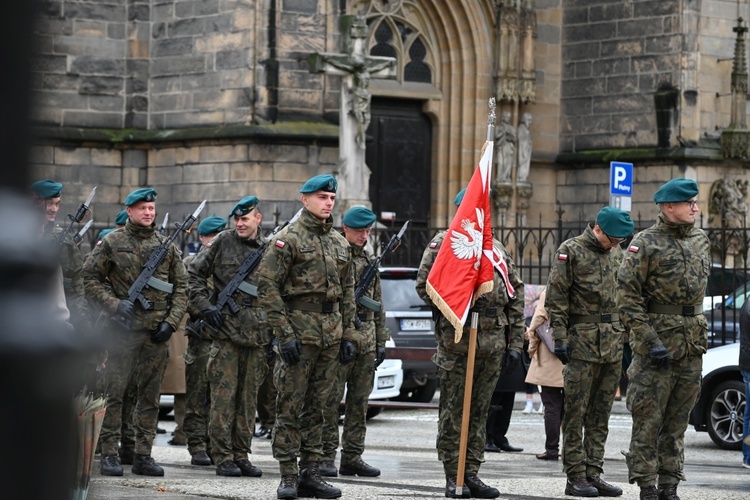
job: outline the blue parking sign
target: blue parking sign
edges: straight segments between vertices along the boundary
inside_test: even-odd
[[[610,185],[610,195],[615,195],[632,196],[633,192],[633,163],[615,162],[611,162]]]

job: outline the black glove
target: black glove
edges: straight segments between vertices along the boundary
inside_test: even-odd
[[[386,357],[386,348],[383,346],[378,346],[376,352],[376,357],[375,366],[376,368],[382,364]]]
[[[206,309],[202,311],[203,318],[208,324],[215,328],[220,328],[223,324],[223,319],[221,314],[219,310],[216,306],[212,305]]]
[[[301,349],[301,345],[298,339],[295,338],[280,346],[280,351],[281,357],[284,362],[289,365],[294,365],[300,362]]]
[[[278,340],[274,339],[270,345],[268,347],[267,356],[266,358],[268,365],[272,366],[275,362],[276,358],[275,346],[278,346]]]
[[[342,364],[347,364],[355,360],[357,352],[355,343],[350,340],[344,340],[341,342],[340,353],[340,360]]]
[[[565,365],[570,361],[570,357],[571,351],[570,346],[566,343],[559,344],[555,344],[554,353],[561,362]]]
[[[649,348],[648,352],[651,359],[651,363],[659,369],[665,369],[669,368],[670,359],[668,352],[666,348],[663,344],[659,344],[659,345]]]
[[[151,334],[151,340],[156,343],[162,343],[168,341],[174,331],[174,329],[167,321],[162,322],[157,330]]]
[[[123,299],[118,303],[116,313],[121,316],[127,319],[132,319],[134,312],[134,303],[127,299]]]
[[[488,302],[486,298],[482,296],[475,301],[474,305],[470,308],[470,313],[476,312],[481,314],[482,312],[485,308]]]
[[[502,370],[504,374],[512,373],[519,365],[521,361],[521,353],[517,351],[513,350],[507,350],[504,359],[504,364]]]

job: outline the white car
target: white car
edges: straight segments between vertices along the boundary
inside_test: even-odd
[[[744,385],[739,367],[739,342],[709,349],[703,358],[702,384],[700,397],[691,413],[690,420],[696,431],[707,431],[716,445],[723,449],[734,450],[740,450],[742,445],[744,414],[746,402],[744,391]]]
[[[398,396],[403,382],[403,376],[402,361],[399,359],[390,359],[386,358],[376,370],[372,392],[370,393],[369,400],[386,400]],[[377,415],[382,411],[382,407],[372,406],[368,408],[367,415],[368,419]],[[386,347],[395,347],[393,340],[389,339],[386,343]],[[344,402],[342,401],[340,412],[343,414],[344,408]],[[344,397],[346,397],[346,390]]]

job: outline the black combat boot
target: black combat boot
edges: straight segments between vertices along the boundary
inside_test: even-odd
[[[120,448],[119,453],[120,463],[123,465],[132,465],[134,461],[135,454],[135,450],[131,448]]]
[[[352,462],[346,463],[340,463],[339,472],[341,475],[350,476],[358,475],[362,477],[375,477],[379,476],[381,472],[379,469],[369,465],[360,458]]]
[[[445,497],[450,498],[471,498],[471,492],[467,485],[462,486],[462,494],[456,494],[456,476],[446,476],[446,480]]]
[[[656,486],[640,486],[640,495],[639,500],[659,500],[659,495]]]
[[[668,485],[659,485],[658,492],[659,500],[680,500],[680,499],[676,492],[677,488],[677,484],[670,484]]]
[[[134,460],[131,470],[132,473],[137,475],[154,476],[164,476],[164,469],[155,463],[154,459],[150,455],[136,454]]]
[[[258,467],[254,465],[247,459],[243,458],[244,459],[235,460],[235,463],[241,471],[242,476],[253,477],[262,477],[262,470]]]
[[[604,496],[611,497],[620,496],[623,494],[623,490],[616,486],[610,484],[605,481],[598,476],[586,477],[590,484],[596,488],[600,496]]]
[[[206,466],[211,466],[211,460],[206,451],[202,450],[199,450],[192,454],[191,461],[191,465]]]
[[[320,475],[318,467],[318,462],[311,462],[309,463],[300,463],[300,470],[298,484],[298,496],[303,497],[308,497],[328,499],[339,498],[341,495],[341,490],[325,482]]]
[[[487,485],[479,478],[475,472],[467,472],[465,475],[465,484],[470,490],[472,498],[497,498],[500,494],[498,489]]]
[[[288,500],[297,499],[297,495],[298,475],[284,475],[281,479],[279,486],[277,489],[277,498],[281,500]]]
[[[233,460],[226,460],[217,466],[216,470],[216,474],[221,476],[230,477],[241,477],[242,473],[241,469],[237,466]]]
[[[123,469],[119,459],[116,454],[109,454],[101,456],[100,470],[100,474],[108,476],[123,476]]]
[[[338,477],[338,471],[335,465],[333,460],[322,460],[319,464],[319,472],[321,476],[328,477]]]
[[[569,478],[566,484],[565,495],[584,497],[597,497],[599,494],[597,489],[587,481],[583,475],[575,478]]]

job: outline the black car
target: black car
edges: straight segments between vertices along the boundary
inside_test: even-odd
[[[415,347],[436,349],[437,345],[431,309],[418,295],[415,288],[418,269],[405,267],[388,267],[380,269],[383,302],[386,312],[386,322],[393,340],[397,348],[410,348]],[[437,367],[431,360],[403,360],[403,382],[400,395],[396,400],[425,403],[432,401],[437,386]]]
[[[726,298],[713,309],[704,312],[708,322],[708,347],[711,348],[722,345],[738,342],[740,329],[739,326],[740,312],[745,302],[750,294],[750,283],[745,283],[726,296]]]

